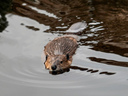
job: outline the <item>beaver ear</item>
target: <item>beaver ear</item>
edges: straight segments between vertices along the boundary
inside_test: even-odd
[[[69,54],[66,55],[67,59],[68,61],[69,59]]]

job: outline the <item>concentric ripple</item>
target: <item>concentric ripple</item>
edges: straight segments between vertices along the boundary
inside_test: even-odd
[[[0,65],[0,81],[1,81],[17,84],[27,86],[41,87],[46,88],[76,88],[83,87],[82,85],[78,83],[77,79],[81,78],[80,77],[76,77],[76,75],[75,74],[71,72],[66,74],[66,73],[59,75],[56,76],[49,74],[50,73],[46,70],[45,70],[43,65],[40,59],[41,58],[35,59],[28,59],[21,57],[17,57],[19,58],[15,58],[15,60],[8,60],[4,62]]]
[[[39,57],[32,59],[34,58],[29,59],[31,58],[22,57],[18,57],[14,59],[16,60],[7,59],[6,61],[2,62],[1,61],[0,70],[0,81],[12,83],[24,86],[29,86],[45,88],[80,88],[88,87],[93,85],[94,86],[100,84],[100,86],[105,85],[106,85],[105,83],[97,82],[97,84],[95,84],[95,81],[100,80],[105,80],[109,77],[108,76],[102,75],[100,75],[97,73],[90,74],[89,72],[77,70],[71,70],[70,72],[59,75],[52,75],[46,70],[45,70],[44,66],[41,61]],[[110,83],[114,82],[114,80],[113,80],[109,82]],[[116,77],[112,78],[112,79],[117,79],[115,78]],[[111,80],[110,78],[107,80]]]

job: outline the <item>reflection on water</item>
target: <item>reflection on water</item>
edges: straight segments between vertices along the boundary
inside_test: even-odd
[[[127,71],[128,73],[127,64],[128,60],[127,55],[127,32],[127,15],[126,17],[127,11],[127,6],[126,0],[122,1],[118,0],[114,1],[108,0],[78,0],[74,1],[70,0],[38,0],[41,2],[30,2],[34,0],[13,0],[14,7],[13,5],[14,12],[6,15],[9,25],[0,35],[0,96],[11,96],[9,95],[18,96],[44,96],[44,94],[48,96],[53,95],[59,96],[57,95],[65,96],[65,93],[72,96],[85,96],[85,94],[88,96],[127,96],[128,83]],[[53,75],[49,74],[48,69],[46,71],[43,63],[46,58],[42,54],[44,47],[49,41],[54,39],[55,37],[63,35],[68,28],[73,24],[82,20],[86,21],[88,26],[81,34],[77,34],[80,40],[78,41],[79,47],[76,53],[73,58],[72,66],[70,66],[70,70],[66,70],[63,74]],[[46,11],[37,11],[40,9]],[[31,5],[35,9],[30,8]],[[42,61],[40,60],[42,55]],[[112,5],[116,4],[116,6]]]
[[[65,72],[69,72],[71,69],[74,70],[87,71],[85,72],[96,73],[100,71],[98,70],[97,70],[86,68],[75,66],[70,66],[70,68],[65,69],[62,71],[49,71],[50,74],[55,75],[61,74]],[[110,72],[104,71],[102,72],[99,73],[99,74],[112,75],[116,74],[114,72]]]
[[[0,32],[1,32],[6,28],[8,24],[7,20],[5,16],[7,12],[11,10],[11,6],[12,0],[1,0],[0,3]]]
[[[96,70],[85,68],[80,67],[76,66],[70,66],[71,69],[75,69],[76,71],[76,69],[82,71],[86,71],[91,73],[95,73],[99,71],[100,70]],[[98,73],[101,74],[112,75],[116,73],[108,72],[102,72]]]
[[[102,58],[90,57],[89,58],[90,60],[95,61],[101,63],[99,62],[111,65],[121,66],[126,67],[128,67],[128,62],[123,62],[111,60],[104,59]]]

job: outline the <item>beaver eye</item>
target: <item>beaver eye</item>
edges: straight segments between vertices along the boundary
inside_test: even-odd
[[[59,62],[62,63],[63,63],[63,61]]]
[[[46,61],[48,57],[48,56],[47,54],[46,57]]]

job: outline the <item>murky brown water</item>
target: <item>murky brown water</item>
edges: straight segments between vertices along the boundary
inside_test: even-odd
[[[51,0],[41,0],[40,5],[37,1],[35,5],[35,3],[31,2],[33,0],[13,0],[14,6],[13,5],[14,12],[6,15],[8,21],[9,26],[0,34],[0,96],[52,96],[50,95],[57,96],[59,95],[64,96],[114,96],[127,96],[128,92],[128,75],[127,77],[128,69],[128,60],[127,56],[128,52],[127,45],[128,40],[127,33],[127,15],[127,9],[126,5],[122,2],[118,2],[114,5],[112,5],[116,2],[103,2],[103,0],[94,0],[93,2],[90,0],[84,0],[76,1],[68,0],[70,1],[64,0],[57,1]],[[78,41],[79,47],[76,53],[73,57],[73,61],[69,71],[62,74],[56,75],[49,74],[48,70],[46,70],[43,63],[46,60],[42,54],[45,45],[51,40],[58,36],[65,34],[65,31],[69,28],[71,24],[82,21],[83,20],[87,22],[88,26],[82,33],[78,34],[80,41]],[[43,59],[41,61],[41,54]]]

